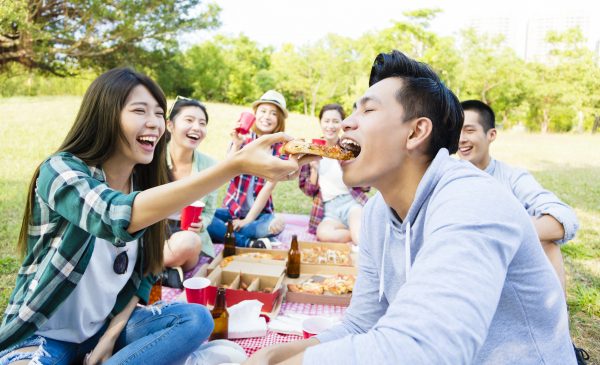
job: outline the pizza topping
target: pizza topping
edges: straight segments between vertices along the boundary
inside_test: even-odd
[[[321,276],[313,276],[297,284],[288,284],[288,289],[292,292],[322,295],[322,294],[329,295],[342,295],[352,293],[355,281],[355,277],[352,275],[340,275],[342,274],[325,278]]]

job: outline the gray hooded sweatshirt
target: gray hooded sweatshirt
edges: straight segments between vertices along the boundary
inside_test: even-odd
[[[567,310],[561,286],[555,273],[544,253],[528,215],[516,198],[490,176],[467,162],[450,158],[447,150],[441,149],[432,162],[418,186],[414,200],[404,221],[400,221],[379,193],[368,202],[363,213],[359,260],[359,271],[351,303],[341,324],[317,337],[321,343],[306,350],[303,364],[411,364],[512,364],[551,364],[570,365],[576,362],[569,334]]]

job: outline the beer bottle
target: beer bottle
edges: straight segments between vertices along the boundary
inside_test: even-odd
[[[224,242],[223,257],[225,257],[232,256],[236,254],[236,239],[233,230],[233,224],[231,220],[229,220],[227,226],[227,231],[224,237]]]
[[[211,313],[214,323],[214,329],[211,335],[209,340],[222,339],[228,339],[228,321],[229,315],[226,308],[226,295],[225,297],[226,289],[224,288],[218,288],[214,307]]]
[[[293,235],[292,238],[291,247],[288,253],[287,274],[288,278],[298,278],[300,274],[301,254],[298,246],[297,235]]]

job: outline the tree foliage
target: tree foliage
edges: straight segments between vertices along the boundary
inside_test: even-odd
[[[581,30],[575,28],[562,32],[550,32],[545,40],[551,49],[546,58],[535,62],[528,62],[516,55],[503,38],[479,34],[474,29],[465,29],[456,37],[441,37],[429,28],[439,9],[424,9],[408,12],[387,28],[366,33],[356,39],[330,34],[315,42],[299,46],[287,44],[277,49],[261,46],[243,34],[232,36],[219,35],[183,50],[179,49],[175,35],[194,29],[208,29],[217,26],[219,9],[214,5],[200,6],[200,0],[165,1],[115,0],[104,2],[90,0],[0,1],[0,66],[11,62],[60,74],[67,74],[76,69],[83,69],[86,75],[122,64],[133,65],[157,79],[167,94],[191,96],[205,100],[247,105],[269,89],[277,89],[285,95],[290,110],[314,116],[322,105],[333,102],[341,103],[349,112],[356,98],[368,87],[368,76],[374,57],[379,53],[397,49],[431,66],[461,100],[476,98],[488,103],[496,111],[498,123],[507,129],[518,124],[537,131],[579,131],[592,129],[595,120],[600,124],[600,69],[596,55],[586,47]],[[14,75],[28,84],[26,94],[48,89],[36,86],[35,73],[24,73],[13,64],[0,71],[0,83]],[[53,23],[49,12],[32,15],[41,5],[60,14]],[[12,89],[3,95],[13,95],[23,81],[4,82]]]
[[[107,68],[123,64],[149,65],[157,59],[153,57],[155,51],[168,51],[177,49],[176,36],[184,32],[201,29],[210,29],[219,25],[218,18],[220,8],[214,4],[209,4],[201,9],[199,0],[0,0],[0,67],[16,62],[30,68],[34,68],[61,75],[72,74],[82,66],[92,65],[96,67]]]

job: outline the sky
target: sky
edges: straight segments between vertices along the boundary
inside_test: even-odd
[[[516,28],[516,34],[525,33],[527,18],[554,17],[564,15],[586,15],[596,17],[591,32],[600,40],[600,1],[590,0],[498,0],[494,1],[474,0],[314,0],[293,1],[289,0],[217,0],[222,9],[221,16],[222,25],[217,32],[207,32],[193,36],[196,41],[210,38],[217,33],[236,35],[243,33],[263,46],[271,45],[277,47],[285,43],[297,45],[312,43],[330,33],[356,38],[368,31],[380,30],[390,26],[394,20],[403,20],[403,11],[427,8],[440,8],[443,12],[436,17],[430,26],[433,31],[441,35],[455,35],[475,18],[509,17]],[[518,36],[511,40],[513,48],[522,48],[518,38],[525,38]]]

